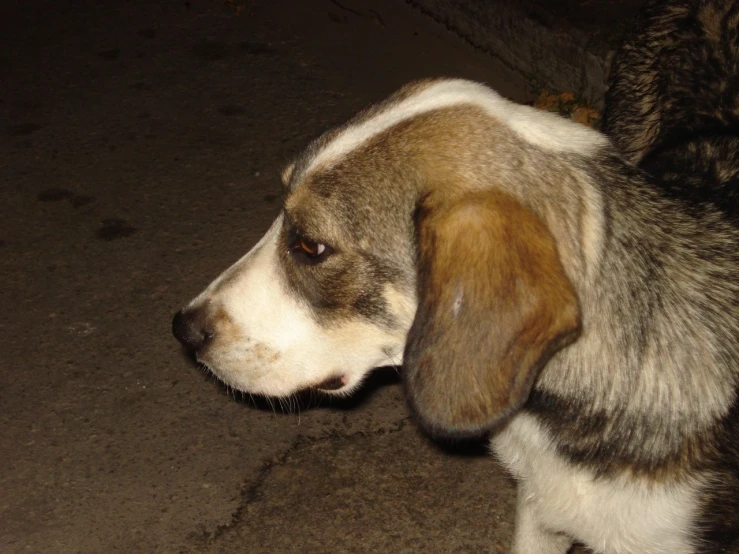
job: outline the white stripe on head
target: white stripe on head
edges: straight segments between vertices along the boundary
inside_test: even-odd
[[[531,144],[546,150],[565,153],[591,154],[607,144],[605,136],[583,125],[572,122],[562,117],[527,106],[521,105],[507,100],[491,89],[481,84],[464,80],[454,79],[435,82],[394,104],[390,104],[385,110],[360,123],[346,127],[313,158],[304,172],[307,176],[316,167],[328,168],[372,138],[403,121],[424,113],[459,105],[474,105],[483,109],[493,117],[508,125],[512,131]]]

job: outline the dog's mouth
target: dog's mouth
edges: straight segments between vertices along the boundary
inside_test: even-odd
[[[329,378],[315,386],[316,389],[324,391],[336,391],[346,386],[348,382],[345,376],[334,376]]]

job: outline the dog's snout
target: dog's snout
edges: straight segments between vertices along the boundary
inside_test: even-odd
[[[172,331],[174,335],[184,346],[193,351],[197,351],[203,348],[214,337],[214,332],[205,325],[204,318],[200,312],[196,310],[181,310],[175,314],[172,324]]]

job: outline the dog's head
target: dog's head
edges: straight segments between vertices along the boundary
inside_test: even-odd
[[[554,116],[510,103],[481,85],[457,79],[414,83],[315,141],[282,174],[286,194],[282,211],[262,241],[174,317],[174,334],[223,381],[240,391],[282,397],[302,389],[316,388],[336,393],[350,393],[374,367],[404,363],[404,377],[413,408],[429,428],[442,434],[469,435],[488,429],[525,402],[537,373],[554,353],[575,338],[580,326],[579,304],[570,280],[594,249],[592,240],[583,237],[592,226],[571,189],[575,178],[558,159],[593,152],[605,143],[599,135]]]

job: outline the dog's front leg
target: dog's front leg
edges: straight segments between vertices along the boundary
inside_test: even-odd
[[[564,534],[551,531],[542,525],[537,514],[535,503],[532,498],[525,490],[523,483],[519,483],[518,488],[516,522],[513,545],[512,554],[566,554],[573,544],[572,539]]]

